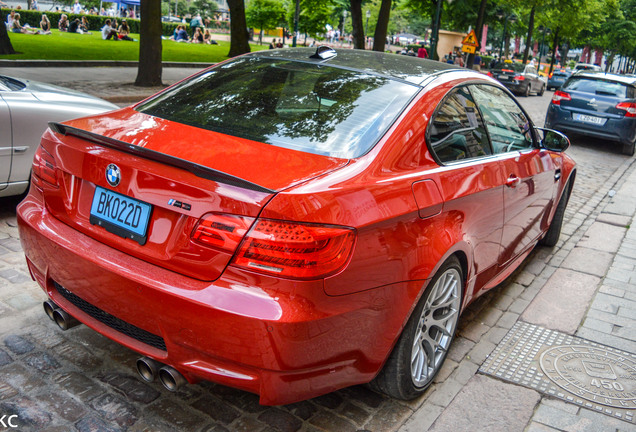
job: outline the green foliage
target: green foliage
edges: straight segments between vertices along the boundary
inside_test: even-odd
[[[285,14],[285,10],[284,6],[280,1],[274,0],[249,0],[246,6],[246,18],[247,26],[252,28],[264,30],[276,28]]]
[[[321,36],[326,30],[325,25],[329,24],[333,27],[337,27],[341,21],[342,17],[342,9],[336,9],[334,1],[310,0],[300,0],[299,32],[302,34],[307,34],[314,37]],[[287,20],[289,28],[293,30],[294,26],[295,0],[288,1],[287,12]]]
[[[10,34],[11,41],[16,51],[20,53],[15,55],[0,55],[0,59],[80,60],[108,60],[137,61],[139,54],[139,42],[103,40],[100,32],[94,32],[90,35],[85,35],[62,32],[54,29],[51,35]],[[162,40],[162,61],[215,63],[226,60],[230,42],[218,41],[219,45],[210,45],[183,43],[176,42],[169,40]],[[253,44],[251,45],[252,52],[263,48]],[[139,34],[130,34],[134,39],[139,40]]]

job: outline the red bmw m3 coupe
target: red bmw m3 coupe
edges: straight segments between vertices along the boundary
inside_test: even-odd
[[[159,378],[170,391],[189,381],[208,380],[259,394],[262,405],[287,404],[355,384],[370,383],[378,391],[407,400],[423,392],[440,369],[451,344],[461,312],[471,301],[506,278],[538,243],[556,245],[575,174],[575,164],[563,151],[570,145],[565,135],[536,128],[508,90],[488,76],[438,62],[374,52],[322,48],[263,51],[235,58],[205,70],[132,107],[49,126],[34,157],[31,190],[18,209],[20,235],[31,274],[51,299],[43,304],[48,315],[65,329],[80,322],[142,355],[136,365],[143,379]]]

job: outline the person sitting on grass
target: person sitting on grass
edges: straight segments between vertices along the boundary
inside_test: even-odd
[[[20,15],[19,13],[15,13],[14,18],[11,29],[11,31],[15,33],[20,33],[37,34],[39,33],[36,29],[31,29],[27,23],[24,27],[20,23]]]
[[[180,42],[188,42],[189,38],[189,37],[185,29],[185,26],[181,25],[178,29],[177,33],[175,37],[175,41]]]
[[[91,34],[89,31],[89,25],[86,16],[82,16],[79,28],[83,33],[84,34]]]
[[[211,36],[210,30],[206,28],[203,35],[203,40],[204,44],[211,44],[212,37]]]
[[[193,43],[203,43],[204,41],[204,37],[199,27],[197,27],[194,32],[193,36],[190,42]]]
[[[42,18],[40,22],[40,34],[51,34],[51,24],[46,14],[42,14]]]
[[[11,10],[9,14],[7,16],[6,26],[8,30],[10,30],[12,29],[12,25],[14,20],[15,12],[14,10]]]
[[[105,24],[101,31],[103,40],[108,40],[110,39],[115,40],[119,40],[118,35],[116,30],[111,27],[111,20],[109,19],[105,19]]]
[[[134,39],[129,36],[130,30],[126,20],[122,20],[122,22],[118,29],[118,36],[120,40],[134,41]]]
[[[65,32],[68,31],[69,24],[67,15],[66,14],[62,14],[60,19],[58,23],[58,30],[61,31]]]

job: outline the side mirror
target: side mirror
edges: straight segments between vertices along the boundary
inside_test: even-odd
[[[560,132],[550,129],[536,127],[535,129],[543,132],[543,138],[540,143],[543,148],[553,151],[558,152],[564,152],[570,145],[570,141],[567,136]]]

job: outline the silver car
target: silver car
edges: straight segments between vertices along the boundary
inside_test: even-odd
[[[28,188],[33,156],[49,121],[57,122],[100,113],[118,108],[117,106],[101,99],[79,92],[39,82],[18,79],[0,75],[0,197],[23,194]]]

